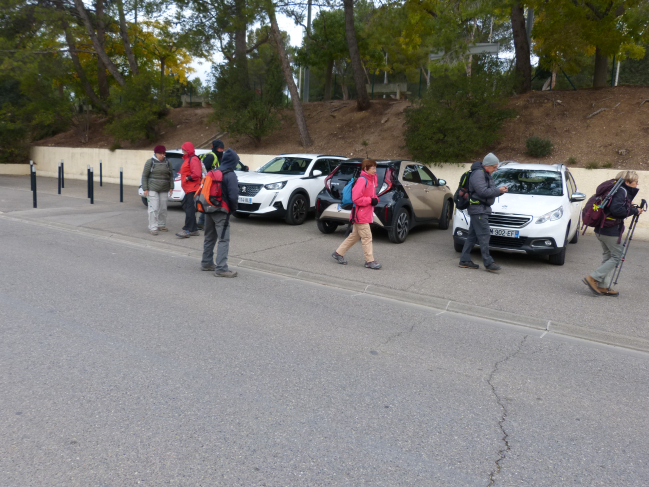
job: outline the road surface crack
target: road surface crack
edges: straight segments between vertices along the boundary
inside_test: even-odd
[[[489,376],[487,382],[491,388],[492,392],[496,399],[496,401],[502,410],[502,414],[498,424],[503,435],[502,440],[505,446],[498,451],[498,458],[495,463],[495,467],[491,472],[489,476],[489,483],[487,487],[491,487],[495,485],[496,477],[499,473],[501,469],[501,463],[505,458],[508,452],[510,451],[509,436],[504,427],[504,424],[507,418],[508,412],[507,408],[503,401],[498,394],[492,381],[501,364],[503,364],[516,356],[520,351],[527,338],[527,335],[523,337],[516,350],[503,359],[495,363],[494,367]]]
[[[387,340],[381,345],[386,345],[393,340],[394,340],[405,334],[409,334],[412,333],[417,323],[413,323],[410,327],[409,329],[398,332],[388,337]]]

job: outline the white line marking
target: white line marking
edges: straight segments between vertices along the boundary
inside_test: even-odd
[[[447,311],[449,306],[450,306],[451,302],[450,300],[447,304],[447,305],[444,311]]]
[[[435,314],[435,316],[438,316],[442,314],[446,313],[446,311],[442,311],[439,313]]]
[[[365,293],[370,285],[367,285],[364,290],[363,293]]]
[[[549,320],[546,326],[546,331],[549,331],[549,327],[550,327],[551,320]]]
[[[548,332],[549,331],[544,331],[544,333],[539,337],[542,338],[548,333]]]
[[[295,277],[298,277],[302,271],[298,271],[298,272]]]

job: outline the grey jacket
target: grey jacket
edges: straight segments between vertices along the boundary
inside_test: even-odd
[[[484,203],[477,204],[470,204],[468,211],[469,215],[489,214],[493,213],[490,206],[494,204],[496,197],[500,196],[500,190],[497,188],[493,179],[484,169],[481,162],[474,162],[471,168],[472,172],[469,181],[469,191],[470,199],[474,201],[480,200]]]
[[[174,181],[173,170],[170,163],[167,158],[160,161],[154,156],[148,160],[145,164],[142,175],[142,190],[145,191],[149,190],[159,192],[167,192],[174,188]]]

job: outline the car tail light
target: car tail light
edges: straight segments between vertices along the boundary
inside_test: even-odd
[[[331,192],[331,179],[335,173],[336,173],[340,166],[338,166],[327,176],[324,182],[324,184],[328,191]]]
[[[175,178],[174,180],[176,181],[180,181],[181,179],[181,177],[179,173]]]
[[[382,195],[383,194],[390,190],[392,186],[392,169],[387,167],[386,172],[384,178],[384,182],[382,186],[379,191],[378,196]]]

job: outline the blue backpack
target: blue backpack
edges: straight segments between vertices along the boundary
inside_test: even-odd
[[[349,210],[353,208],[354,204],[353,205],[352,192],[353,186],[357,179],[361,179],[353,177],[346,185],[343,189],[342,195],[341,208],[345,210]],[[364,179],[366,177],[361,177]],[[367,179],[366,182],[367,185]]]

